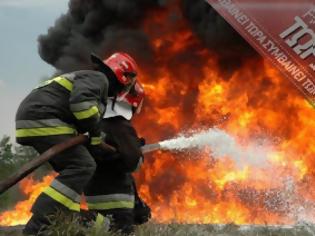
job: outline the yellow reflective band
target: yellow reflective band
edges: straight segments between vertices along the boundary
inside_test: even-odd
[[[57,77],[52,80],[56,82],[65,88],[70,91],[72,91],[73,87],[73,86],[72,82],[71,82],[65,78],[61,77]]]
[[[99,111],[97,106],[92,106],[92,107],[86,110],[78,112],[75,112],[73,113],[75,117],[79,120],[80,120],[84,119],[89,118],[97,114],[99,117]]]
[[[102,141],[101,137],[92,137],[91,140],[90,144],[93,145],[97,145],[101,144],[101,139]]]
[[[17,138],[26,137],[46,136],[55,135],[70,134],[74,134],[77,132],[74,128],[68,127],[48,127],[46,128],[37,128],[21,129],[17,129],[16,132],[16,136]]]
[[[110,209],[125,208],[134,208],[134,202],[132,201],[114,201],[112,202],[94,203],[88,203],[88,208],[92,210],[106,210]]]
[[[43,82],[34,89],[36,89],[41,88],[48,85],[53,82],[55,82],[59,84],[63,87],[70,91],[72,91],[73,87],[72,81],[71,83],[68,79],[67,79],[63,77],[59,76],[59,77],[54,78]]]
[[[43,192],[56,201],[60,203],[70,209],[71,210],[80,212],[80,204],[73,201],[69,198],[64,195],[63,195],[51,187],[49,185]]]

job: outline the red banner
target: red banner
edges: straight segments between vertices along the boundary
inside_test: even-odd
[[[310,103],[315,107],[315,0],[275,0],[271,1],[253,0],[207,0],[216,11],[223,17],[264,57],[270,59],[275,66],[284,73],[287,78],[299,89]]]

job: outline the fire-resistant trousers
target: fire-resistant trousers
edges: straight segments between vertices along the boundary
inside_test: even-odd
[[[49,162],[55,171],[59,173],[59,174],[45,190],[39,195],[32,208],[33,216],[26,226],[24,232],[26,234],[37,234],[40,229],[47,224],[47,218],[58,211],[69,212],[80,212],[80,203],[81,195],[85,187],[93,175],[96,169],[96,164],[86,147],[82,145],[78,145],[67,150],[52,158]],[[32,141],[29,145],[34,147],[39,153],[42,153],[51,147],[65,141],[71,137],[70,135],[61,135],[59,136],[51,136],[43,137],[37,141]]]
[[[107,169],[103,167],[98,165],[97,169],[94,175],[84,190],[89,211],[94,211],[104,216],[110,216],[111,230],[116,231],[121,231],[127,234],[133,232],[134,216],[135,196],[132,181],[130,174],[122,173],[111,173]]]

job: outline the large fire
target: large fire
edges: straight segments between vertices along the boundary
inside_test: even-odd
[[[140,79],[145,85],[147,96],[143,114],[135,119],[135,124],[139,133],[151,143],[176,136],[180,132],[206,128],[216,125],[235,137],[241,145],[256,142],[273,147],[264,160],[254,163],[250,160],[241,166],[227,156],[213,159],[207,150],[184,153],[158,152],[147,156],[141,172],[137,174],[139,192],[152,209],[154,220],[158,222],[207,223],[270,224],[291,224],[301,220],[315,221],[315,192],[312,187],[315,183],[315,175],[313,171],[315,164],[313,156],[315,145],[312,141],[315,127],[315,113],[313,109],[296,90],[291,83],[280,75],[269,63],[258,57],[248,58],[245,63],[229,75],[224,74],[219,66],[216,53],[206,49],[181,16],[180,12],[176,7],[169,11],[151,12],[144,26],[144,31],[149,35],[157,57],[155,65],[145,65]],[[29,216],[30,201],[18,202],[15,211],[0,214],[0,225],[12,225],[25,222]],[[29,195],[32,201],[43,187],[27,180],[20,185]],[[222,117],[229,117],[221,123]],[[46,178],[43,183],[48,184]]]
[[[141,79],[146,85],[148,99],[143,116],[136,119],[136,125],[141,135],[152,141],[156,141],[172,137],[181,132],[217,126],[237,138],[240,144],[245,146],[253,142],[272,147],[263,160],[249,160],[241,166],[229,157],[212,158],[208,150],[181,153],[159,152],[147,157],[143,170],[138,176],[140,193],[152,208],[154,219],[159,222],[206,223],[266,224],[291,224],[301,220],[314,221],[315,193],[311,188],[315,180],[313,171],[314,161],[312,157],[315,147],[312,143],[315,113],[313,109],[296,90],[290,82],[281,76],[273,66],[259,57],[247,58],[241,67],[227,75],[220,67],[217,54],[205,48],[199,40],[191,31],[184,19],[179,17],[181,12],[175,7],[169,12],[151,14],[145,25],[145,30],[151,37],[159,63],[154,75],[147,74]],[[229,117],[222,122],[222,117]],[[175,21],[174,13],[178,17]]]

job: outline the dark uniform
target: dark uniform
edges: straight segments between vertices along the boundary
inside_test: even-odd
[[[101,118],[104,114],[108,91],[108,80],[104,74],[96,71],[78,71],[69,74],[65,74],[45,82],[32,91],[24,100],[21,104],[16,115],[16,134],[17,142],[21,144],[33,146],[40,153],[42,153],[54,145],[62,142],[80,133],[89,132],[91,139],[91,145],[97,146],[101,141],[101,129],[100,122]],[[93,175],[96,168],[96,163],[86,147],[82,145],[78,145],[61,153],[53,158],[50,163],[59,174],[47,189],[41,193],[32,207],[33,216],[26,226],[24,232],[27,234],[36,234],[43,225],[48,224],[46,217],[54,213],[59,209],[63,211],[80,211],[80,197],[85,186]]]
[[[105,216],[110,215],[113,219],[111,226],[112,230],[120,230],[124,233],[131,233],[134,229],[134,224],[140,224],[146,222],[150,217],[150,209],[138,196],[133,176],[130,174],[139,168],[143,161],[143,156],[141,150],[141,143],[134,128],[132,126],[130,122],[121,116],[114,117],[103,119],[102,124],[102,129],[106,135],[105,142],[117,148],[117,154],[101,156],[96,158],[97,162],[97,168],[95,173],[85,190],[86,198],[89,210],[95,211]]]

